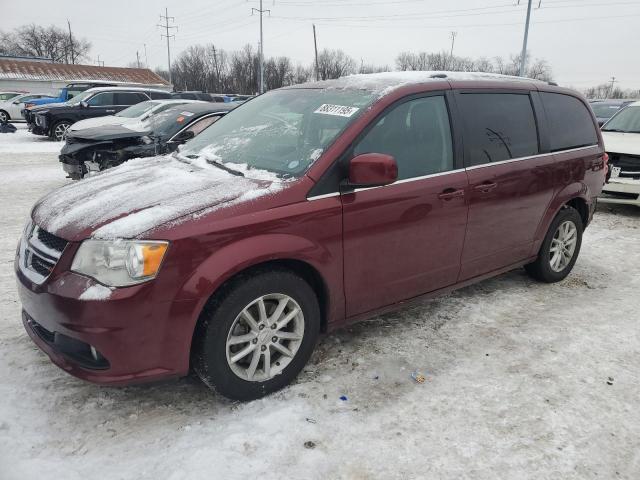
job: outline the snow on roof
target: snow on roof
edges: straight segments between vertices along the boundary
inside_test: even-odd
[[[544,82],[523,77],[512,76],[492,73],[478,72],[423,71],[395,71],[369,74],[359,74],[351,75],[332,80],[319,81],[301,85],[302,87],[321,88],[356,89],[371,90],[380,94],[384,94],[393,89],[408,85],[446,80],[476,80],[495,81]]]
[[[167,81],[149,69],[141,68],[106,67],[91,65],[75,65],[34,61],[27,61],[12,59],[0,58],[0,79],[22,80],[61,81],[100,81],[144,84],[149,85],[170,85]]]

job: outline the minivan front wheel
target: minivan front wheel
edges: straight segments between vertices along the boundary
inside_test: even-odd
[[[579,213],[573,207],[565,207],[558,214],[551,224],[539,252],[537,259],[532,263],[525,266],[526,271],[535,279],[549,283],[561,281],[570,273],[577,259],[581,245],[583,230],[582,220]]]
[[[261,397],[284,387],[294,379],[307,362],[314,348],[320,329],[320,309],[315,292],[303,278],[288,270],[271,270],[240,276],[211,300],[203,312],[194,337],[193,366],[197,374],[206,384],[226,397],[238,400],[250,400]]]

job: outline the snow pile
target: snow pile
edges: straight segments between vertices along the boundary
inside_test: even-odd
[[[64,144],[64,142],[57,142],[51,141],[48,137],[33,134],[28,131],[26,124],[14,123],[17,128],[16,133],[4,133],[0,134],[0,153],[27,153],[25,152],[42,153],[49,152],[54,153],[58,153]]]
[[[105,286],[99,284],[95,284],[88,287],[79,297],[80,300],[97,300],[99,301],[106,300],[110,297],[111,293],[111,289]]]
[[[96,229],[92,235],[96,238],[132,238],[157,226],[205,209],[213,210],[272,193],[281,188],[281,181],[273,174],[256,170],[247,171],[255,178],[235,176],[199,158],[192,160],[176,156],[160,156],[151,158],[132,160],[116,168],[54,191],[42,199],[34,210],[34,219],[37,224],[48,231],[55,233],[67,228],[85,229],[89,227]]]

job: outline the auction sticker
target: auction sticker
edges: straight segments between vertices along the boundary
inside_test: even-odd
[[[355,107],[337,105],[327,104],[323,104],[316,110],[313,112],[316,113],[330,115],[346,117],[350,117],[360,109]]]

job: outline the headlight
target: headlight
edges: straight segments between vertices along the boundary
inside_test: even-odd
[[[143,144],[147,145],[153,143],[153,139],[150,137],[145,135],[145,136],[140,137],[140,142]]]
[[[84,240],[76,253],[73,260],[71,270],[78,273],[91,277],[106,285],[115,287],[128,286],[144,282],[155,278],[160,268],[165,253],[168,247],[168,242],[162,241],[140,241],[118,240],[113,241],[97,240]]]

